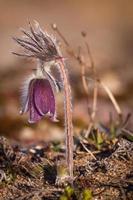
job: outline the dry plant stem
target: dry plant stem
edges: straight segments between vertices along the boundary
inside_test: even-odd
[[[82,81],[83,87],[87,96],[89,95],[88,88],[88,86],[85,75],[85,66],[82,62],[81,65],[81,69]]]
[[[98,90],[98,86],[96,82],[94,84],[93,97],[93,101],[92,112],[93,113],[89,114],[89,118],[90,122],[86,132],[85,137],[87,138],[93,125],[94,119],[95,121],[96,110],[97,104]],[[88,107],[89,109],[89,95],[88,86],[85,75],[85,66],[82,62],[81,65],[81,69],[82,81],[83,87],[87,96],[87,101]]]
[[[89,45],[85,40],[85,43],[90,60],[91,64],[91,66],[94,76],[95,80],[95,84],[93,94],[93,107],[92,112],[90,117],[90,121],[91,119],[86,135],[87,138],[92,126],[95,119],[97,103],[98,90],[98,86],[96,82],[99,82],[102,86],[108,95],[116,110],[121,120],[122,116],[122,112],[119,106],[112,93],[109,89],[108,87],[103,84],[99,78],[99,80],[97,79],[96,70],[94,62],[90,49]],[[82,81],[85,92],[87,94],[88,98],[87,102],[89,106],[89,99],[88,84],[85,77],[85,67],[87,67],[86,63],[82,60],[81,56],[77,57],[75,53],[66,39],[61,33],[57,27],[54,29],[62,39],[67,47],[70,47],[67,50],[67,52],[77,60],[81,67]]]
[[[96,82],[96,80],[94,84],[93,97],[93,105],[92,109],[91,118],[92,124],[94,122],[96,113],[97,101],[98,91],[98,87]],[[95,80],[96,78],[96,70],[94,62],[90,49],[89,45],[86,41],[85,43],[89,57],[90,58],[91,66],[94,76]]]
[[[98,91],[98,86],[96,81],[95,83],[93,93],[93,103],[91,115],[89,112],[89,118],[90,122],[86,133],[85,137],[89,137],[88,136],[92,127],[94,123],[96,112],[97,103]],[[88,107],[89,109],[89,96],[88,83],[86,79],[85,74],[86,73],[85,70],[87,66],[85,62],[83,60],[81,54],[79,57],[75,57],[75,54],[72,55],[77,59],[77,60],[79,63],[81,67],[82,82],[84,90],[87,96],[87,101]],[[91,64],[91,68],[93,72],[95,78],[96,80],[96,71],[93,59],[89,46],[87,42],[85,42],[85,43],[87,50],[90,60]]]
[[[78,58],[75,52],[72,48],[69,43],[65,37],[61,32],[55,24],[55,27],[53,23],[51,27],[52,27],[52,28],[59,36],[63,41],[67,48],[68,49],[66,49],[68,54],[73,57],[80,63],[82,62],[79,56]]]
[[[87,139],[90,132],[95,120],[97,104],[98,90],[98,86],[96,82],[96,80],[94,84],[93,95],[93,102],[92,111],[90,117],[90,122],[88,128],[86,132],[85,136]],[[94,79],[96,79],[96,71],[94,62],[90,49],[89,45],[85,40],[85,43],[87,50],[90,60],[91,66],[92,72],[93,70]],[[85,78],[85,83],[86,81],[85,85],[89,86],[87,85],[87,81]],[[89,92],[88,94],[88,99],[89,97]],[[88,104],[89,106],[89,102],[88,100]],[[85,74],[85,71],[84,72]]]
[[[57,27],[57,32],[62,39],[66,45],[67,46],[69,46],[69,44],[65,37],[62,35],[58,28]]]
[[[60,67],[60,71],[63,82],[64,90],[64,101],[65,117],[65,121],[66,137],[66,160],[69,171],[70,180],[72,181],[73,179],[73,133],[72,116],[72,112],[71,95],[71,91],[68,79],[67,74],[63,61],[60,61],[59,63]]]
[[[115,98],[109,88],[99,79],[98,81],[104,89],[108,95],[114,106],[120,118],[122,117],[122,112]],[[95,82],[94,90],[93,103],[93,110],[91,118],[94,120],[95,116],[96,109],[96,105],[94,105],[98,103],[96,103],[97,99],[97,90],[98,90],[96,85],[97,85],[96,81]],[[96,72],[96,71],[93,59],[88,43],[86,41],[85,45],[86,43],[86,49],[87,47],[88,54],[90,58],[92,69],[96,80]]]
[[[98,91],[98,87],[96,81],[94,84],[93,97],[93,104],[91,116],[91,120],[94,121],[96,113],[97,103]]]
[[[113,104],[116,111],[120,117],[121,119],[122,113],[122,112],[115,98],[109,88],[100,80],[98,80],[98,81],[103,88],[106,92],[108,95],[108,96],[110,99],[112,103]]]
[[[88,111],[89,120],[90,122],[85,135],[85,138],[88,138],[88,136],[93,125],[92,116],[93,118],[94,119],[93,115],[94,116],[95,116],[95,112],[91,112],[93,113],[90,115],[89,110],[89,93],[88,86],[85,75],[85,66],[82,62],[80,65],[81,65],[81,74],[83,87],[87,97],[87,101]],[[94,100],[93,102],[93,108],[96,104],[96,100],[94,104]],[[95,89],[94,91],[94,97],[95,95]]]
[[[85,92],[87,96],[87,101],[88,107],[89,109],[89,97],[88,84],[85,77],[85,69],[87,66],[86,62],[83,61],[85,60],[83,60],[81,55],[77,56],[75,52],[71,47],[69,43],[60,31],[56,25],[54,29],[54,26],[52,26],[53,30],[56,31],[57,34],[61,37],[65,44],[66,45],[68,54],[76,59],[81,67],[81,69],[82,81]],[[89,115],[90,123],[88,129],[87,134],[87,136],[90,131],[89,131],[91,128],[93,124],[93,122],[95,118],[96,113],[97,99],[98,88],[97,87],[97,82],[95,88],[94,86],[93,99],[93,109],[91,115]],[[94,63],[93,59],[89,46],[87,42],[85,42],[85,43],[87,50],[90,60],[91,64],[91,67],[93,71],[93,73],[96,79],[96,72]]]
[[[87,42],[85,42],[87,50],[90,60],[91,64],[91,68],[92,68],[94,75],[96,72],[94,62],[90,49],[90,48]]]
[[[85,137],[88,138],[90,132],[92,127],[93,127],[94,122],[97,108],[97,104],[98,94],[98,86],[96,82],[95,83],[93,93],[93,105],[92,112],[90,118],[90,122],[86,132]]]

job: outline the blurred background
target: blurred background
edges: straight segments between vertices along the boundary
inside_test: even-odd
[[[56,95],[58,107],[57,111],[60,122],[56,123],[52,123],[47,120],[42,120],[38,123],[30,126],[27,121],[28,115],[22,116],[19,115],[21,86],[26,77],[30,74],[32,69],[35,68],[35,64],[33,60],[26,60],[15,56],[10,53],[13,51],[19,51],[19,49],[12,39],[12,36],[20,36],[21,34],[19,28],[21,27],[28,29],[28,21],[38,20],[42,28],[53,34],[50,24],[56,23],[61,32],[67,39],[74,50],[77,50],[78,46],[84,46],[83,38],[81,36],[81,31],[87,31],[87,38],[98,73],[103,82],[109,87],[117,99],[122,110],[125,115],[133,110],[133,94],[132,90],[133,86],[133,55],[133,0],[103,0],[99,1],[95,0],[27,0],[20,1],[16,0],[0,0],[0,83],[0,135],[5,135],[9,137],[23,140],[28,139],[37,138],[41,139],[50,137],[57,138],[63,135],[63,129],[64,125],[63,118],[63,98],[62,94]],[[87,127],[89,122],[88,117],[86,99],[83,90],[79,65],[68,55],[67,66],[69,70],[70,80],[73,92],[73,111],[75,132],[79,132],[83,128]],[[99,89],[99,93],[96,120],[106,123],[108,122],[110,112],[114,114],[114,119],[117,117],[113,107],[106,94],[103,90]],[[90,93],[90,105],[91,107],[92,96]],[[87,56],[85,49],[84,51],[85,56]]]

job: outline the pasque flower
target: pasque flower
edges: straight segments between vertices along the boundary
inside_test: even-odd
[[[44,116],[48,116],[51,120],[55,121],[56,119],[55,103],[55,99],[53,89],[51,85],[49,80],[43,77],[40,77],[34,76],[30,78],[27,80],[24,86],[22,98],[22,107],[21,114],[26,113],[24,112],[29,112],[29,121],[30,123],[34,123],[38,121],[44,117]]]
[[[55,101],[54,93],[54,89],[58,90],[59,88],[59,84],[50,73],[51,65],[52,67],[51,62],[56,60],[61,59],[59,52],[58,46],[56,44],[56,40],[47,33],[42,31],[42,30],[37,22],[35,22],[35,28],[34,30],[30,24],[29,23],[30,31],[30,32],[26,31],[22,29],[24,36],[22,39],[16,37],[12,38],[24,49],[23,53],[19,53],[13,52],[15,55],[34,58],[38,60],[37,71],[37,72],[26,81],[24,85],[24,89],[22,91],[22,107],[21,114],[26,113],[24,112],[29,112],[29,122],[32,123],[36,122],[43,118],[44,116],[48,116],[51,120],[56,120]]]
[[[18,53],[12,52],[16,55],[24,57],[33,58],[37,59],[37,70],[35,74],[28,79],[24,85],[22,99],[22,108],[21,113],[29,112],[29,122],[32,123],[36,122],[44,117],[49,116],[52,120],[56,120],[56,111],[55,104],[54,89],[59,90],[59,84],[58,82],[51,73],[51,68],[54,63],[54,66],[58,66],[58,69],[60,73],[63,87],[64,95],[64,109],[65,123],[66,145],[66,162],[68,169],[69,174],[68,179],[69,177],[72,183],[73,179],[73,132],[72,117],[71,94],[71,89],[69,83],[66,67],[58,47],[56,40],[46,32],[42,31],[38,23],[36,21],[34,30],[30,24],[30,32],[22,30],[24,37],[20,38],[15,37],[14,40],[22,47],[24,51],[22,53]]]

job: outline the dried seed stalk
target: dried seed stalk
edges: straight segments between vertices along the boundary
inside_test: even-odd
[[[109,97],[114,107],[120,118],[121,120],[122,116],[122,112],[114,96],[110,90],[107,86],[103,84],[99,78],[100,77],[97,77],[95,65],[90,49],[88,42],[85,39],[85,44],[87,49],[88,55],[90,59],[91,64],[90,68],[91,67],[93,74],[95,83],[93,93],[93,105],[91,114],[89,114],[90,119],[90,123],[88,127],[88,129],[86,133],[86,136],[87,138],[90,131],[90,130],[93,125],[96,113],[97,102],[98,92],[98,85],[97,83],[101,84],[101,86],[102,86]],[[89,109],[89,96],[88,85],[87,81],[85,77],[85,71],[87,66],[88,68],[88,64],[83,60],[83,55],[80,54],[78,57],[77,55],[73,49],[71,47],[69,43],[65,37],[62,34],[56,25],[53,24],[52,26],[53,30],[57,32],[57,33],[62,39],[67,48],[66,51],[67,49],[68,54],[76,59],[81,67],[81,71],[83,87],[87,96],[88,107]],[[84,38],[86,38],[86,33],[83,32],[81,33]]]
[[[90,117],[91,122],[90,120],[90,123],[89,128],[90,130],[92,126],[95,119],[97,105],[98,89],[97,83],[95,81],[94,85],[93,94],[93,102],[92,111]],[[85,44],[87,51],[90,61],[91,65],[90,63],[91,66],[90,66],[93,73],[94,79],[96,79],[96,70],[95,65],[91,51],[89,45],[87,41],[85,41]],[[86,34],[81,33],[84,38],[86,37]],[[86,84],[88,87],[87,81],[85,78]],[[88,99],[89,97],[89,92],[88,94]]]
[[[116,100],[113,94],[107,86],[97,77],[96,70],[94,62],[90,49],[89,45],[86,41],[85,43],[88,53],[90,60],[93,73],[95,82],[94,85],[93,101],[93,107],[91,117],[91,121],[93,122],[95,117],[96,111],[97,101],[98,87],[97,83],[99,83],[103,88],[107,94],[113,105],[116,111],[119,116],[120,120],[122,119],[122,112],[119,106],[119,105]],[[91,129],[92,123],[90,123],[90,125],[88,129],[86,137],[88,137],[89,131]],[[85,74],[85,69],[84,72]],[[86,82],[86,79],[85,80]]]

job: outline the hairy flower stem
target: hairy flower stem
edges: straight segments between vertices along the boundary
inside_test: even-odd
[[[71,181],[73,181],[73,133],[72,116],[72,112],[71,95],[71,91],[68,79],[67,74],[65,67],[65,66],[62,60],[59,63],[60,66],[59,67],[60,72],[63,83],[64,89],[64,101],[65,117],[65,121],[66,137],[66,161],[67,163],[69,176]]]

